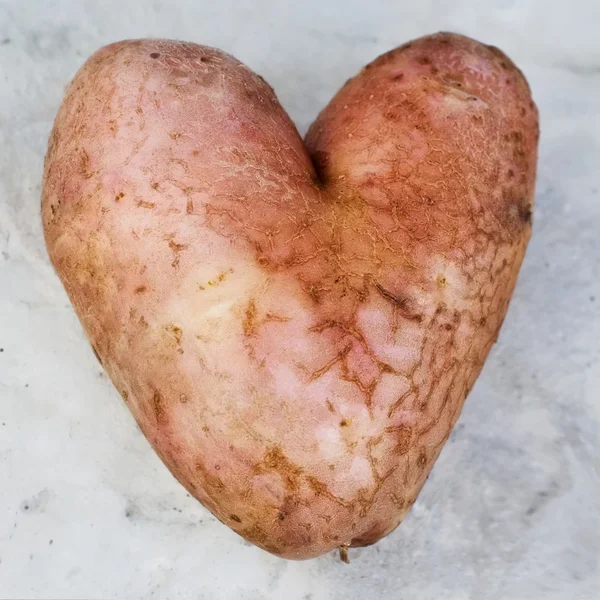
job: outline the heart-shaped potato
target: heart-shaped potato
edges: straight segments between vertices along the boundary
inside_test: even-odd
[[[43,221],[49,254],[98,357],[145,434],[174,476],[220,520],[262,549],[287,558],[310,558],[333,549],[371,544],[392,531],[408,512],[448,437],[503,321],[530,234],[538,133],[537,113],[524,77],[502,52],[464,37],[443,33],[419,39],[381,56],[345,84],[309,130],[305,144],[268,85],[244,65],[221,51],[193,44],[159,40],[125,41],[102,48],[87,61],[67,90],[50,139],[43,190]]]

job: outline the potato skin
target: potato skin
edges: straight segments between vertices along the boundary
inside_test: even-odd
[[[422,38],[381,56],[350,80],[317,118],[304,144],[268,84],[231,56],[206,46],[162,40],[125,41],[102,48],[87,61],[69,87],[52,131],[45,166],[42,215],[48,252],[98,357],[145,434],[174,476],[220,520],[255,544],[279,556],[296,559],[311,558],[333,549],[371,544],[395,529],[413,504],[457,418],[503,321],[530,234],[538,134],[537,112],[524,77],[502,52],[461,36],[443,33]]]

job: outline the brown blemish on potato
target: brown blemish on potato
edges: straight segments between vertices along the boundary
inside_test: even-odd
[[[136,287],[134,291],[135,294],[142,294],[146,292],[147,290],[147,286],[143,285],[139,285],[141,286]]]
[[[178,345],[180,345],[182,339],[183,331],[179,326],[172,324],[170,324],[165,327],[165,330],[171,335],[172,335]]]
[[[404,498],[395,493],[391,493],[389,497],[394,505],[400,509],[404,508],[406,502]]]
[[[215,287],[226,280],[229,275],[234,272],[231,268],[229,270],[220,272],[215,279],[208,280],[205,284],[199,284],[200,291],[204,291],[208,287],[210,288]],[[277,318],[276,316],[268,314],[266,320],[277,320],[284,321],[284,318]]]
[[[172,268],[178,268],[180,261],[180,253],[188,248],[188,244],[181,244],[177,243],[171,238],[168,243],[169,247],[173,252],[175,256],[171,264]]]
[[[385,430],[387,434],[392,434],[395,444],[392,451],[401,456],[406,454],[411,449],[413,434],[412,428],[404,425],[400,425],[396,426],[390,426]]]
[[[142,200],[138,200],[137,202],[137,206],[141,208],[151,209],[155,208],[155,203]]]
[[[310,381],[316,380],[321,377],[344,359],[351,350],[351,346],[349,345],[342,349],[338,351],[336,355],[328,361],[322,366],[313,372],[310,377]]]
[[[197,460],[194,466],[196,474],[201,478],[203,485],[203,490],[215,507],[226,488],[221,478],[215,474],[208,468],[207,468],[202,460]]]
[[[152,400],[152,405],[154,412],[156,420],[157,425],[160,425],[163,420],[165,416],[165,412],[163,404],[163,399],[159,391],[156,390],[153,395]]]
[[[85,179],[89,179],[95,174],[90,169],[90,158],[88,152],[84,149],[80,147],[80,171],[82,175]]]
[[[158,59],[160,57],[160,53],[156,52],[151,52],[149,56],[153,59]]]
[[[398,297],[382,287],[379,283],[374,286],[384,298],[392,302],[401,312],[403,317],[409,319],[418,321],[422,321],[422,316],[416,313],[411,309],[412,305],[411,299],[407,297]]]
[[[265,317],[263,322],[265,323],[269,322],[280,323],[284,323],[288,322],[292,320],[292,317],[288,317],[274,314],[272,313],[266,313]]]
[[[531,205],[527,204],[528,205],[521,205],[519,208],[519,216],[524,223],[529,224],[532,222],[532,217],[533,211]]]
[[[278,475],[284,490],[284,494],[283,507],[292,507],[297,505],[299,500],[299,496],[303,473],[303,469],[289,460],[280,447],[276,445],[267,449],[262,461],[254,466],[253,471],[254,476],[266,473],[274,473]]]
[[[249,337],[255,332],[257,324],[257,317],[256,304],[254,299],[250,299],[247,306],[242,323],[244,334],[247,337]]]
[[[115,197],[115,202],[119,203],[121,199],[125,197],[125,196],[124,192],[119,192]]]
[[[315,476],[310,475],[306,477],[306,480],[312,490],[316,496],[324,497],[333,502],[345,508],[351,507],[351,503],[347,502],[343,499],[331,493],[327,485]]]
[[[289,514],[299,504],[303,486],[306,483],[316,496],[320,496],[345,508],[351,506],[340,498],[331,493],[326,484],[314,476],[305,474],[303,469],[288,459],[279,446],[273,446],[267,450],[262,461],[253,467],[253,475],[261,475],[267,473],[276,473],[279,477],[285,493],[279,514]]]
[[[234,514],[231,514],[230,517],[230,519],[239,524],[242,522],[241,518],[238,516]]]

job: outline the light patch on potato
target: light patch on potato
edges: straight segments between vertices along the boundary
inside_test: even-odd
[[[411,388],[411,370],[409,369],[402,374],[398,373],[394,374],[390,373],[384,373],[380,378],[377,386],[374,392],[372,401],[374,414],[375,419],[382,419],[384,420],[388,418],[389,407],[406,398]],[[379,427],[383,423],[377,423]]]
[[[450,109],[450,111],[481,110],[487,108],[487,104],[476,96],[451,86],[444,86],[441,98],[446,108]],[[440,105],[437,103],[436,107]]]
[[[346,498],[351,497],[355,489],[371,489],[374,483],[374,479],[371,464],[367,458],[359,455],[351,454],[352,458],[349,466],[348,466],[344,475],[344,481],[339,481],[337,489],[338,494]]]
[[[369,346],[373,348],[379,360],[389,364],[403,374],[410,371],[419,357],[420,341],[424,334],[422,326],[416,321],[407,320],[390,302],[386,302],[383,298],[377,298],[361,307],[357,315],[357,322]]]
[[[179,283],[177,288],[171,290],[170,299],[162,308],[162,319],[169,319],[172,315],[185,314],[191,319],[186,328],[200,338],[215,342],[229,336],[232,328],[239,328],[243,321],[243,316],[247,306],[247,298],[258,297],[264,292],[265,276],[257,267],[251,263],[245,265],[237,258],[224,250],[222,255],[226,261],[219,261],[222,266],[199,264],[189,271]],[[234,269],[231,264],[240,265]]]
[[[335,464],[340,458],[346,454],[347,448],[344,439],[345,432],[341,432],[339,427],[331,424],[326,427],[318,426],[315,435],[318,445],[318,450],[319,456],[322,456],[324,461]]]
[[[454,311],[471,310],[474,303],[477,302],[477,298],[473,296],[465,276],[462,266],[441,256],[430,257],[430,263],[428,269],[428,273],[431,279],[428,288],[427,298],[435,304],[433,305],[442,306],[449,311]]]
[[[478,78],[484,79],[484,80],[493,78],[494,72],[493,63],[486,57],[472,53],[464,52],[461,57],[465,69],[467,69]]]

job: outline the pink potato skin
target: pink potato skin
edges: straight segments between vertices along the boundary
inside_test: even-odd
[[[391,532],[410,509],[451,431],[503,321],[531,231],[538,134],[538,115],[523,75],[501,51],[461,36],[444,33],[415,40],[376,59],[345,85],[321,113],[303,141],[266,82],[228,54],[201,45],[163,40],[124,41],[102,48],[87,61],[68,88],[51,135],[44,173],[42,215],[48,251],[96,354],[155,450],[177,479],[220,520],[259,547],[285,558],[306,559],[334,549],[371,544]]]

